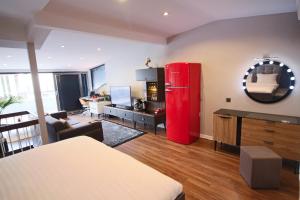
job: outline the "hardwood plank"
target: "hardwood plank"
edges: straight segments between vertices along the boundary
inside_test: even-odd
[[[248,187],[239,173],[239,156],[220,151],[214,151],[212,141],[201,139],[191,145],[180,145],[167,140],[164,133],[161,129],[156,136],[152,132],[121,145],[115,148],[133,157],[151,167],[175,179],[183,184],[187,200],[200,199],[211,200],[233,200],[237,199],[246,200],[250,199],[265,200],[299,200],[299,176],[295,174],[289,169],[283,169],[281,175],[281,187],[277,190],[254,190]]]

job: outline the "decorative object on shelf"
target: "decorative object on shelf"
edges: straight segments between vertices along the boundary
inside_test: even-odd
[[[280,101],[287,97],[293,90],[295,86],[295,77],[293,72],[288,66],[281,62],[273,60],[269,58],[263,58],[256,64],[250,67],[245,74],[242,82],[243,88],[246,94],[253,100],[262,103],[267,103],[265,104],[274,103]]]
[[[147,57],[145,64],[147,67],[152,67],[150,66],[148,65],[152,62],[151,61],[150,57]]]
[[[137,111],[143,111],[144,109],[143,103],[144,104],[142,100],[143,99],[136,98],[138,99],[134,99],[134,110]]]

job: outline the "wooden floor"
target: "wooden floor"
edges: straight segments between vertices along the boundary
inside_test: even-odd
[[[119,146],[115,148],[127,154],[128,154],[149,166],[169,176],[183,184],[187,200],[199,199],[208,200],[212,199],[215,200],[274,200],[299,200],[299,176],[294,174],[292,169],[283,169],[281,175],[281,186],[279,190],[253,190],[248,187],[242,178],[239,173],[239,159],[238,155],[220,151],[214,151],[212,141],[202,139],[191,145],[180,145],[167,140],[164,132],[161,129],[158,135],[148,133],[140,137]]]

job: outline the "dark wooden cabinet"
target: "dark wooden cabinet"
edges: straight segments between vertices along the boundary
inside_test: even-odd
[[[161,77],[160,76],[164,75],[163,68],[148,68],[146,69],[140,69],[136,70],[136,80],[139,81],[153,82],[157,82]]]
[[[122,119],[123,121],[126,120],[132,121],[135,129],[137,124],[149,125],[155,128],[155,134],[157,125],[163,123],[165,128],[166,117],[165,112],[164,112],[157,114],[152,114],[148,113],[129,110],[118,108],[111,106],[104,106],[104,114],[106,115],[118,117]]]
[[[165,89],[164,72],[164,68],[148,68],[146,69],[140,69],[136,70],[136,80],[139,81],[146,81],[146,85],[147,101],[162,102],[165,100]]]

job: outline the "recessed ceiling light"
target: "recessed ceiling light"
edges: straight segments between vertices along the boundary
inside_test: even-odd
[[[80,57],[80,60],[83,60],[84,58],[85,57]]]
[[[64,48],[66,46],[62,45],[61,44],[61,48]]]
[[[51,59],[53,58],[49,56],[46,58]]]
[[[163,15],[164,16],[168,16],[170,14],[168,12],[164,12]]]
[[[101,51],[101,48],[97,48],[97,51]]]
[[[7,64],[3,64],[3,66],[7,66]]]
[[[119,3],[126,3],[128,1],[126,0],[118,0]]]
[[[8,54],[7,58],[11,58],[13,56],[9,55]]]

